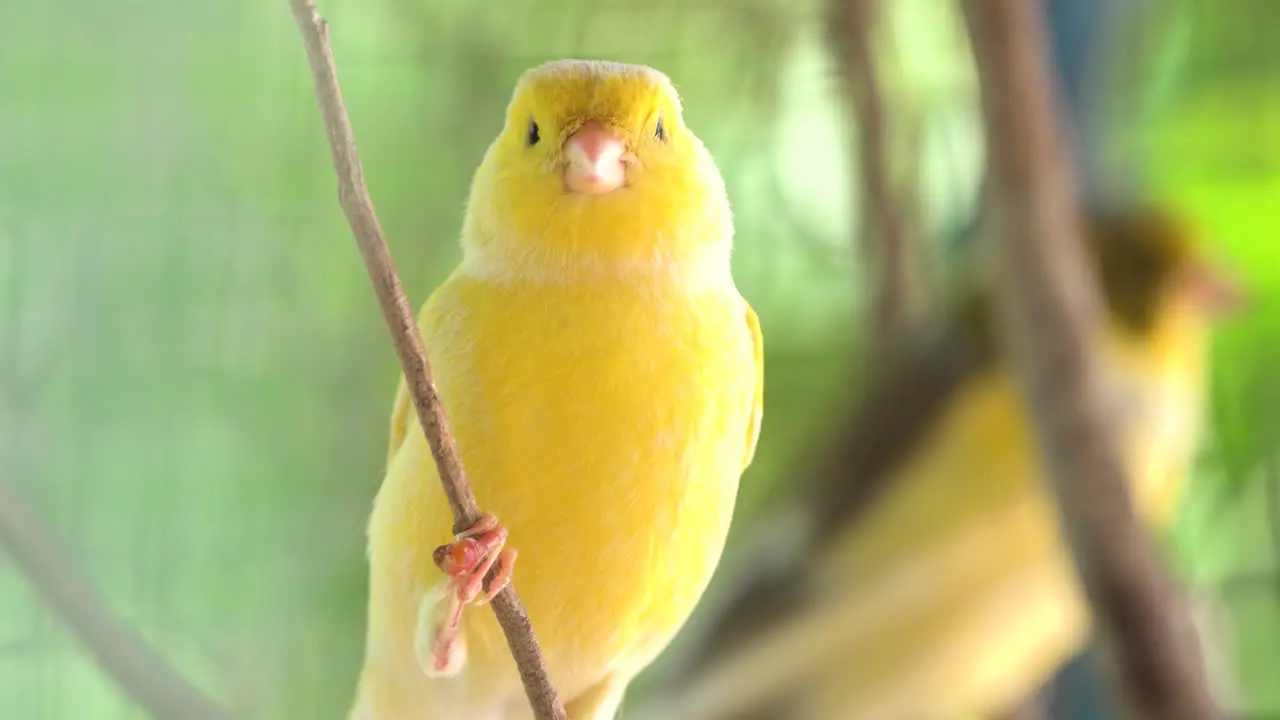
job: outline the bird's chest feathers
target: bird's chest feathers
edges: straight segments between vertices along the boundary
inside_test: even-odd
[[[527,288],[470,283],[446,290],[447,306],[425,330],[443,401],[450,417],[479,503],[501,516],[515,535],[524,529],[548,538],[601,534],[626,554],[652,555],[651,532],[667,533],[673,543],[696,529],[687,519],[696,517],[706,532],[719,533],[728,525],[750,416],[754,378],[751,346],[736,293],[676,293],[621,286],[598,292],[579,287]]]
[[[585,297],[563,290],[551,294],[523,297],[516,292],[499,300],[485,319],[473,325],[471,338],[440,338],[451,368],[441,382],[445,402],[467,417],[473,443],[521,443],[520,438],[537,438],[542,448],[526,447],[514,454],[576,468],[578,472],[594,469],[596,482],[607,481],[608,471],[655,461],[675,462],[695,448],[707,448],[722,431],[744,387],[746,348],[728,331],[726,305],[720,298],[663,298],[634,293]]]
[[[477,500],[508,526],[512,545],[521,549],[519,576],[557,578],[556,582],[520,586],[532,617],[557,634],[546,639],[554,652],[581,659],[580,643],[590,642],[594,652],[614,651],[655,628],[672,630],[695,603],[714,568],[728,531],[752,409],[755,375],[752,343],[737,293],[668,294],[623,288],[598,293],[570,287],[530,289],[459,281],[441,291],[422,326],[440,390]],[[590,608],[608,608],[602,616],[582,605],[590,597]]]

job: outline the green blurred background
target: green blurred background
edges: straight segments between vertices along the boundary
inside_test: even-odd
[[[362,652],[365,589],[364,522],[380,477],[397,362],[342,214],[300,42],[285,0],[14,2],[0,3],[0,475],[36,509],[121,614],[208,692],[269,718],[340,718],[345,712]],[[402,276],[416,305],[452,267],[468,179],[500,121],[514,79],[527,67],[557,56],[595,56],[653,64],[675,78],[693,126],[719,160],[739,219],[735,276],[760,315],[768,341],[767,419],[758,459],[744,480],[740,519],[713,592],[732,579],[764,489],[793,476],[792,464],[827,430],[835,404],[852,390],[846,366],[856,350],[861,284],[851,234],[857,223],[850,131],[816,3],[769,0],[690,4],[667,0],[472,3],[461,0],[322,1],[370,186]],[[1182,203],[1211,229],[1252,290],[1251,312],[1221,332],[1216,348],[1212,431],[1173,545],[1183,570],[1226,609],[1229,652],[1247,707],[1280,714],[1280,577],[1275,524],[1280,485],[1264,471],[1277,439],[1280,261],[1275,234],[1280,198],[1280,10],[1273,0],[1173,1],[1127,43],[1113,83],[1119,111],[1135,118],[1109,152],[1138,161],[1152,193]],[[889,97],[912,121],[924,229],[938,237],[965,219],[980,175],[981,142],[968,51],[950,2],[895,0],[883,53]],[[35,719],[144,717],[103,675],[5,557],[0,559],[0,716]]]

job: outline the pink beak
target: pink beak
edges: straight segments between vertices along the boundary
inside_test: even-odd
[[[565,186],[571,192],[583,194],[603,195],[626,185],[626,168],[624,162],[626,149],[622,142],[601,124],[590,120],[565,141],[564,154],[568,161],[564,174]]]

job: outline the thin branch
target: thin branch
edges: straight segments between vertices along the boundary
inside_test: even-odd
[[[26,579],[79,638],[104,673],[111,677],[135,703],[159,720],[223,720],[230,717],[227,711],[205,696],[120,619],[108,610],[108,604],[91,582],[78,571],[47,528],[40,523],[36,515],[0,479],[0,541]],[[11,416],[3,428],[5,449],[10,451],[10,467],[24,465],[17,459],[22,450],[20,410],[24,405],[23,396],[38,378],[19,367],[21,340],[19,319],[14,316],[22,298],[21,273],[24,242],[15,235],[10,243],[9,315],[6,319],[3,342],[9,367],[0,367],[0,405]],[[32,368],[45,367],[40,363],[26,363]]]
[[[910,241],[903,207],[895,192],[888,154],[885,105],[877,71],[871,29],[880,17],[880,0],[831,0],[827,17],[828,39],[839,61],[841,75],[856,116],[857,141],[856,148],[861,180],[861,233],[864,259],[873,288],[871,319],[876,330],[895,330],[901,327],[910,309],[911,277],[914,245]]]
[[[1135,517],[1125,470],[1106,423],[1102,370],[1090,342],[1101,329],[1097,290],[1083,263],[1074,171],[1066,154],[1046,54],[1044,22],[1037,5],[1027,0],[965,0],[963,6],[977,65],[999,236],[997,255],[1002,261],[1004,299],[1000,312],[1020,380],[1032,399],[1039,438],[1069,544],[1103,644],[1113,662],[1117,693],[1133,716],[1165,720],[1218,718],[1192,622],[1184,602],[1166,576],[1147,534]]]
[[[108,610],[105,600],[87,578],[80,574],[46,529],[12,491],[0,483],[0,540],[32,585],[61,616],[78,636],[103,671],[113,678],[133,700],[153,717],[162,720],[226,720],[232,716],[185,679],[140,636]]]
[[[937,269],[928,244],[922,241],[928,232],[923,195],[924,159],[928,151],[926,145],[929,128],[926,113],[903,113],[902,121],[906,138],[906,168],[899,190],[897,211],[901,221],[908,299],[917,304],[907,309],[932,306],[941,279],[933,276]]]
[[[319,15],[313,0],[290,0],[290,5],[303,40],[338,182],[339,199],[363,258],[405,375],[419,419],[429,445],[455,521],[455,533],[469,527],[480,519],[481,512],[467,482],[459,453],[437,393],[415,316],[397,274],[365,184],[354,136],[341,94],[326,21]],[[527,614],[513,587],[508,586],[490,602],[505,634],[533,710],[538,720],[566,720],[566,712],[550,681],[540,647]]]

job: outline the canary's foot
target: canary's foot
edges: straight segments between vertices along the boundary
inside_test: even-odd
[[[475,525],[458,535],[455,542],[437,547],[433,553],[433,560],[450,578],[425,597],[420,608],[414,647],[420,664],[429,677],[454,676],[462,666],[466,656],[465,638],[461,634],[461,617],[466,604],[484,605],[510,584],[516,551],[504,548],[508,532],[491,513],[485,513]],[[482,596],[485,576],[496,566],[495,576]]]
[[[451,586],[461,604],[473,603],[480,605],[486,604],[510,583],[516,555],[514,550],[504,548],[508,533],[492,513],[485,513],[472,527],[457,536],[456,542],[437,547],[432,556],[437,566],[451,577]],[[482,592],[485,577],[496,563],[497,571],[486,593],[477,602],[476,597]]]

